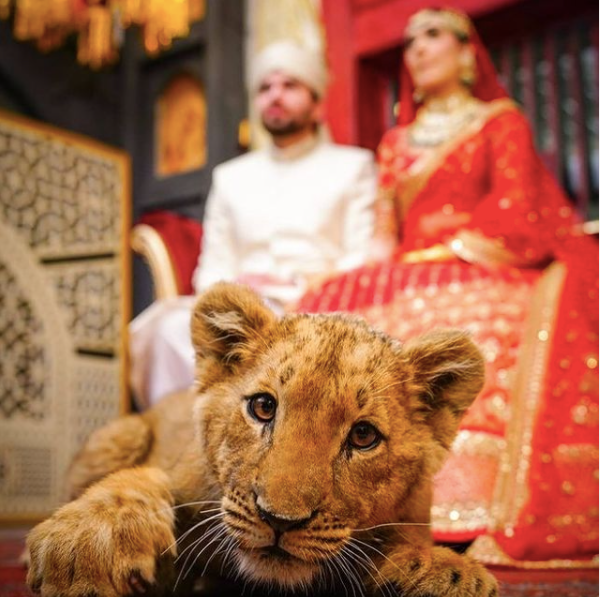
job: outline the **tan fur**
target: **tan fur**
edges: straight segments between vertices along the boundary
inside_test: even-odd
[[[28,539],[32,562],[27,581],[44,595],[69,597],[89,593],[110,597],[148,588],[183,586],[182,580],[198,573],[215,571],[256,583],[313,594],[321,587],[327,594],[386,595],[429,595],[443,597],[488,597],[497,594],[496,581],[478,564],[443,547],[433,547],[428,526],[431,501],[431,482],[454,438],[460,418],[480,390],[483,382],[483,358],[465,333],[439,330],[403,346],[357,319],[341,315],[289,315],[279,320],[248,288],[230,284],[219,284],[200,297],[192,317],[192,335],[197,357],[197,388],[185,394],[171,397],[143,415],[123,418],[95,435],[71,468],[71,495],[79,495],[86,484],[92,486],[32,531]],[[264,416],[263,401],[276,408],[272,421],[260,421],[253,412]],[[373,441],[364,451],[350,441]]]

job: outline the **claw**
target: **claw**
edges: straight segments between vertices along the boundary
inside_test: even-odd
[[[136,595],[142,595],[146,593],[150,587],[150,583],[144,579],[139,571],[134,571],[129,578],[129,585],[133,594]]]

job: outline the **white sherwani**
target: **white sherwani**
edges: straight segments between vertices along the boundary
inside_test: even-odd
[[[364,264],[373,232],[373,203],[375,195],[375,178],[372,154],[368,151],[309,139],[284,150],[271,147],[265,150],[252,152],[218,166],[213,172],[213,184],[206,208],[204,241],[198,267],[194,277],[194,286],[199,292],[218,280],[237,280],[241,276],[268,273],[282,283],[261,288],[263,296],[285,303],[298,299],[304,290],[308,276],[349,269]]]
[[[376,176],[372,152],[363,149],[337,145],[311,138],[282,150],[272,146],[231,160],[215,168],[205,212],[203,245],[194,277],[194,285],[198,293],[218,280],[257,280],[268,274],[269,280],[258,281],[253,285],[274,307],[283,307],[298,299],[305,290],[310,277],[361,266],[366,260],[374,228],[373,206],[376,193]],[[135,319],[130,326],[132,378],[135,393],[142,404],[154,403],[165,394],[188,387],[193,382],[193,354],[189,334],[190,309],[193,299],[182,297],[175,300],[156,303]]]

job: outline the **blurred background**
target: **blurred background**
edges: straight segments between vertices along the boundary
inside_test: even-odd
[[[397,117],[402,33],[409,15],[430,2],[411,0],[0,0],[0,245],[0,348],[5,356],[0,371],[0,518],[11,523],[37,520],[60,502],[60,480],[70,457],[91,430],[128,408],[126,327],[131,318],[152,302],[156,294],[147,262],[131,253],[130,238],[133,225],[165,210],[200,224],[214,166],[263,142],[245,91],[246,64],[266,43],[289,36],[326,53],[332,76],[326,119],[334,141],[373,148]],[[508,92],[522,107],[534,130],[536,143],[546,163],[587,221],[598,218],[598,4],[591,0],[450,0],[444,4],[468,11],[494,59]]]
[[[252,118],[244,87],[245,64],[252,54],[274,38],[291,37],[326,51],[333,77],[327,118],[335,141],[373,148],[395,118],[401,34],[408,15],[429,3],[418,0],[131,0],[0,0],[0,107],[125,150],[132,161],[131,211],[133,222],[147,211],[166,208],[201,220],[213,166],[249,147]],[[590,0],[459,0],[446,3],[465,10],[472,16],[485,44],[490,48],[507,90],[523,107],[534,128],[538,147],[551,170],[589,220],[598,216],[598,6]],[[151,301],[152,291],[143,270],[136,263],[133,311],[137,313]],[[253,143],[260,143],[260,133],[254,130]]]

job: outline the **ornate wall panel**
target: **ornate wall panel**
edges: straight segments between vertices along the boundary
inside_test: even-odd
[[[156,102],[155,161],[155,171],[158,176],[170,176],[203,167],[207,161],[206,125],[207,119],[206,95],[201,81],[192,74],[183,72],[175,75],[164,88]]]
[[[126,402],[126,369],[125,332],[130,307],[128,235],[129,227],[129,164],[125,153],[0,111],[0,352],[0,520],[35,520],[43,517],[61,503],[64,475],[70,459],[91,431],[124,411]]]

